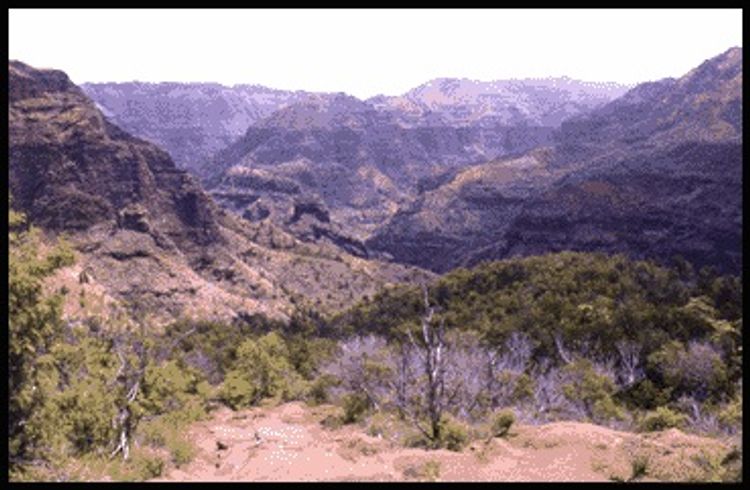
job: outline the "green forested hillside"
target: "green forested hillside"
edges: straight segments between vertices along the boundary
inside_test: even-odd
[[[327,424],[361,423],[379,435],[399,419],[408,432],[401,445],[460,450],[473,438],[504,435],[515,420],[535,424],[558,420],[581,420],[628,430],[650,431],[674,427],[707,435],[736,437],[741,432],[742,286],[738,277],[719,276],[706,269],[696,272],[684,261],[669,269],[619,256],[570,252],[481,264],[472,270],[456,269],[423,288],[410,285],[391,287],[330,318],[302,308],[287,323],[255,314],[232,324],[184,319],[158,333],[136,319],[119,317],[116,313],[93,314],[79,322],[63,321],[60,311],[61,290],[51,296],[42,289],[43,278],[74,260],[63,244],[44,253],[34,230],[26,228],[20,215],[11,212],[10,255],[10,459],[12,479],[89,479],[105,473],[116,479],[146,479],[160,475],[168,464],[178,467],[191,461],[194,451],[185,437],[185,428],[222,403],[236,410],[261,403],[304,400],[311,404],[327,402],[341,406],[341,414],[327,419]]]
[[[684,261],[676,269],[667,269],[646,261],[631,261],[622,256],[565,252],[556,254],[486,263],[471,270],[457,269],[443,276],[429,288],[430,299],[437,307],[437,319],[443,319],[448,328],[477,334],[483,343],[492,348],[502,348],[515,331],[529,336],[532,361],[565,364],[564,357],[580,356],[603,362],[612,361],[616,369],[622,363],[620,350],[627,346],[637,351],[644,377],[637,387],[652,386],[670,393],[665,399],[674,400],[691,391],[691,381],[670,375],[682,363],[688,363],[695,356],[705,355],[711,359],[712,370],[704,381],[711,398],[717,402],[733,393],[732,385],[741,378],[742,286],[739,277],[715,275],[709,268],[696,272]],[[418,288],[405,286],[386,290],[334,319],[333,323],[345,331],[358,334],[376,333],[395,338],[406,326],[418,324],[423,308]],[[651,406],[655,400],[638,400],[638,405]]]

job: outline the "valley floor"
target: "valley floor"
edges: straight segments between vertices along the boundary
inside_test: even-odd
[[[412,480],[467,481],[596,481],[629,480],[640,463],[645,472],[638,480],[705,480],[711,478],[710,470],[728,451],[728,445],[717,440],[685,434],[675,429],[649,434],[632,434],[585,423],[559,422],[538,426],[514,425],[508,437],[475,442],[459,453],[446,450],[431,451],[400,447],[384,439],[367,435],[362,427],[356,424],[334,429],[324,428],[320,422],[332,411],[330,406],[309,407],[302,403],[288,403],[274,407],[259,407],[235,412],[225,407],[214,411],[209,420],[196,423],[190,428],[189,436],[198,451],[192,462],[180,468],[172,468],[155,481],[394,481]]]

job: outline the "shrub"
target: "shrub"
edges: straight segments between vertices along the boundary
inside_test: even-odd
[[[673,388],[668,387],[664,388],[659,388],[650,379],[645,379],[618,393],[618,397],[623,400],[631,407],[649,409],[654,409],[659,406],[668,404]]]
[[[339,429],[343,425],[342,416],[330,414],[323,418],[320,423],[323,427],[327,429],[332,430]]]
[[[205,403],[211,400],[215,396],[216,392],[215,388],[207,381],[203,380],[195,385],[195,393],[201,401]]]
[[[138,435],[142,438],[142,442],[155,447],[164,447],[170,434],[172,427],[165,424],[163,419],[154,419],[140,424],[138,428]]]
[[[220,399],[233,409],[237,409],[251,405],[256,400],[256,387],[252,384],[240,373],[236,371],[231,371],[226,377],[222,385],[219,393]]]
[[[308,393],[308,399],[309,403],[315,405],[325,403],[329,401],[329,396],[328,391],[331,387],[335,386],[340,382],[334,377],[328,374],[324,374],[316,378],[311,384]]]
[[[164,462],[160,457],[153,455],[147,455],[143,453],[136,453],[132,460],[133,476],[138,480],[145,480],[158,477],[162,474],[164,467]]]
[[[419,465],[411,465],[406,468],[403,473],[406,478],[410,478],[433,482],[438,480],[440,473],[440,461],[431,460]]]
[[[114,397],[111,391],[102,382],[88,378],[77,382],[61,394],[58,398],[60,417],[54,425],[55,430],[62,430],[68,434],[68,438],[79,454],[86,452],[94,448],[106,446],[114,438],[115,432],[111,422],[116,413],[116,407]]]
[[[431,444],[430,440],[426,436],[420,432],[415,430],[412,430],[404,435],[402,439],[402,446],[409,448],[429,448]]]
[[[190,423],[201,418],[200,414],[186,407],[185,409],[167,414],[141,424],[137,430],[144,443],[157,447],[167,447],[172,457],[172,461],[179,467],[191,461],[195,455],[195,451],[192,445],[185,435],[184,429]]]
[[[641,421],[639,425],[639,429],[644,432],[659,431],[671,428],[678,428],[683,426],[687,419],[685,415],[676,412],[666,407],[662,406],[646,414]]]
[[[617,405],[611,396],[606,396],[594,402],[592,410],[593,418],[596,420],[605,421],[609,421],[613,419],[618,420],[625,420],[625,411],[618,406]]]
[[[160,476],[164,469],[164,461],[159,457],[141,450],[136,450],[131,453],[131,459],[126,462],[119,460],[114,461],[111,466],[109,473],[113,480],[120,481],[143,481]]]
[[[593,363],[586,359],[581,358],[563,368],[563,372],[570,381],[563,386],[563,393],[570,403],[575,406],[577,411],[581,412],[596,422],[606,422],[613,418],[621,419],[624,415],[612,398],[615,388],[613,381],[608,376],[598,373]]]
[[[173,359],[161,365],[149,365],[146,370],[143,386],[143,395],[141,399],[141,403],[146,412],[152,414],[160,414],[181,408],[188,398],[188,393],[195,391],[197,380],[193,370],[180,365]]]
[[[388,420],[385,414],[379,413],[375,413],[369,420],[367,430],[368,435],[375,437],[382,437],[386,435],[388,426]]]
[[[441,421],[440,434],[440,441],[436,441],[439,447],[443,447],[449,450],[458,452],[462,450],[465,445],[469,442],[469,434],[468,429],[463,423],[448,415],[444,415]]]
[[[495,413],[492,418],[492,433],[494,437],[504,437],[508,432],[510,428],[515,421],[515,413],[510,409],[504,409]]]
[[[732,433],[736,432],[737,430],[741,430],[742,424],[742,397],[738,397],[729,403],[719,412],[718,417],[719,422],[724,429]]]
[[[675,389],[677,394],[686,394],[702,401],[711,396],[719,396],[723,393],[730,391],[727,368],[722,360],[719,352],[708,342],[691,341],[687,347],[678,341],[672,341],[651,355],[648,360],[654,372],[658,372],[666,385]]]
[[[631,475],[628,481],[633,481],[637,479],[641,478],[647,475],[650,463],[650,459],[645,455],[636,455],[631,461]]]
[[[172,456],[172,460],[178,468],[183,465],[192,461],[195,455],[195,450],[189,441],[186,440],[181,437],[176,437],[169,441],[168,447]]]
[[[516,379],[512,395],[512,402],[519,403],[531,399],[534,394],[535,382],[530,376],[524,373],[519,375]]]
[[[439,478],[441,465],[439,461],[431,460],[423,463],[420,473],[424,480],[431,481],[437,481]]]
[[[344,424],[349,424],[361,421],[369,409],[371,404],[366,395],[359,393],[348,393],[343,398],[343,403],[344,415],[342,420]]]
[[[722,480],[725,482],[740,482],[742,479],[742,450],[738,447],[733,447],[724,457],[721,463],[724,469]]]
[[[302,398],[307,389],[307,385],[292,365],[289,358],[289,351],[283,338],[277,332],[271,332],[255,340],[249,339],[243,342],[237,349],[237,358],[233,368],[227,375],[225,382],[230,393],[225,393],[234,404],[238,401],[245,405],[254,404],[267,397],[289,400]]]

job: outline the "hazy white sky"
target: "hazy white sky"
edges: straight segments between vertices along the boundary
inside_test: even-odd
[[[382,93],[392,95],[402,93],[435,77],[453,77],[488,80],[566,75],[580,80],[634,83],[684,74],[704,60],[742,43],[742,11],[738,9],[708,10],[185,10],[9,10],[9,57],[36,67],[64,69],[75,83],[99,81],[213,81],[225,84],[254,83],[276,88],[321,91],[343,91],[362,98]]]

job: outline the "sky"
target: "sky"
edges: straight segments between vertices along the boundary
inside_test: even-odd
[[[742,9],[620,10],[553,9],[391,10],[211,10],[9,9],[9,57],[39,68],[63,69],[75,83],[141,81],[218,82],[226,85],[257,84],[280,89],[346,93],[364,98],[379,94],[398,95],[435,78],[452,77],[488,81],[493,80],[568,76],[577,80],[631,84],[683,75],[703,61],[742,43]]]

